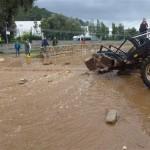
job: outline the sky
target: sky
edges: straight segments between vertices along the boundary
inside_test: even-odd
[[[73,17],[77,17],[84,20],[94,20],[99,19],[99,20],[104,22],[106,25],[111,26],[111,23],[114,22],[117,24],[119,23],[123,23],[124,24],[126,28],[131,27],[136,27],[138,30],[140,24],[143,17],[147,18],[148,23],[150,23],[150,15],[150,0],[37,0],[35,4],[42,8],[46,8],[50,11],[63,14],[67,16]]]

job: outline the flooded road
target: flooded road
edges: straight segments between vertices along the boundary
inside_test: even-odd
[[[139,111],[137,115],[139,115],[143,117],[143,126],[149,134],[150,136],[150,91],[144,84],[140,76],[141,75],[137,73],[133,73],[133,74],[125,76],[120,76],[114,77],[115,75],[112,77],[111,81],[114,87],[118,92],[123,94],[124,96],[129,102],[132,106],[133,108],[137,108]],[[109,75],[107,76],[112,76],[110,75]]]
[[[88,71],[83,63],[85,56],[75,55],[73,56],[61,56],[52,59],[52,65],[43,65],[41,60],[37,59],[33,60],[31,64],[25,64],[24,57],[17,58],[9,57],[7,61],[0,65],[0,77],[1,81],[0,88],[0,150],[81,150],[121,150],[124,145],[133,150],[150,150],[150,138],[149,134],[150,128],[150,106],[150,93],[141,80],[139,74],[135,74],[128,76],[117,76],[115,72],[108,73],[103,75],[99,75]],[[112,126],[105,124],[105,115],[109,109],[116,109],[119,113],[119,119],[116,125]],[[22,85],[18,84],[20,78],[27,79],[27,83]]]

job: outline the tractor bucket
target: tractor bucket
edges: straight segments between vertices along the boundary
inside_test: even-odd
[[[97,69],[96,66],[96,65],[95,61],[93,57],[89,58],[88,58],[85,60],[85,64],[90,71],[93,71]]]

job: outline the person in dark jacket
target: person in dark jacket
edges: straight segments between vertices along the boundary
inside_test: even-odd
[[[146,33],[148,29],[148,24],[145,18],[143,18],[143,20],[141,24],[140,25],[139,32],[142,34]]]
[[[24,45],[25,49],[25,53],[27,57],[27,55],[30,56],[30,53],[31,45],[29,41],[30,40],[26,40]]]
[[[145,18],[143,18],[143,20],[141,24],[140,25],[139,31],[141,35],[142,34],[143,34],[147,32],[148,30],[148,24]],[[142,36],[141,36],[140,40],[140,44],[143,44],[147,36],[148,35],[144,35]]]
[[[44,59],[43,65],[44,64],[49,64],[49,49],[48,48],[49,44],[46,38],[45,37],[42,41],[41,48],[41,54],[43,55]]]
[[[40,45],[44,48],[47,48],[45,47],[49,46],[49,44],[46,38],[45,37],[42,41],[42,45]]]
[[[17,40],[14,46],[16,51],[16,57],[20,55],[20,50],[21,46],[19,42]]]
[[[53,46],[56,46],[58,43],[58,41],[56,37],[54,37],[52,43]]]

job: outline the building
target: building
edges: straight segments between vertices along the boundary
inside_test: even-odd
[[[40,27],[41,21],[15,21],[16,27],[16,31],[17,31],[16,35],[17,37],[21,36],[25,33],[30,33],[31,31],[33,35],[42,36],[41,28]]]

